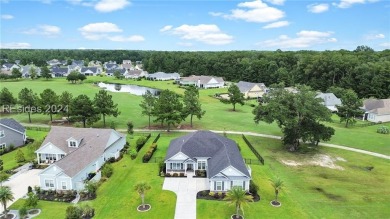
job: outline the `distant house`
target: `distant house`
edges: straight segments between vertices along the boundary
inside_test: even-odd
[[[41,69],[39,67],[31,65],[25,65],[27,66],[23,66],[21,69],[22,75],[22,77],[27,78],[31,77],[30,76],[30,69],[33,67],[35,70],[37,74],[37,76],[40,76],[41,74]]]
[[[119,65],[115,64],[106,63],[105,62],[104,67],[106,70],[106,71],[109,70],[118,69],[121,67]]]
[[[82,60],[72,60],[72,64],[70,65],[76,65],[82,67],[84,66],[84,61]]]
[[[84,66],[75,65],[77,64],[71,64],[73,65],[68,65],[67,68],[68,68],[67,72],[68,74],[72,72],[73,71],[75,71],[80,72],[82,67]]]
[[[123,60],[122,64],[130,64],[131,65],[132,64],[131,60]]]
[[[26,135],[26,131],[24,127],[19,123],[15,120],[11,118],[2,118],[4,119],[0,119],[0,150],[2,150],[6,148],[8,148],[12,145],[15,147],[19,147],[25,144],[27,136]]]
[[[255,98],[262,97],[266,92],[267,94],[268,90],[264,83],[254,83],[242,81],[240,81],[235,85],[237,85],[241,93],[243,93],[245,98]]]
[[[66,77],[68,74],[69,73],[68,68],[62,68],[55,66],[51,68],[51,73],[53,78],[58,77]]]
[[[109,76],[114,76],[114,74],[117,70],[118,71],[122,74],[120,75],[125,75],[127,72],[127,70],[123,68],[118,68],[114,69],[106,70],[106,75]]]
[[[48,190],[83,190],[85,181],[91,172],[97,175],[93,178],[96,180],[100,179],[101,173],[100,169],[105,162],[112,157],[117,159],[126,142],[126,137],[115,130],[109,129],[81,128],[63,127],[52,126],[50,131],[41,146],[36,152],[39,164],[52,164],[39,174],[41,189]]]
[[[80,69],[80,73],[85,75],[88,76],[95,76],[101,73],[102,71],[100,67],[83,67]]]
[[[210,131],[197,131],[192,133],[175,139],[171,141],[164,161],[167,173],[184,173],[186,176],[188,172],[192,172],[198,170],[205,171],[210,185],[210,191],[217,192],[225,192],[236,186],[248,191],[251,178],[251,168],[246,166],[235,141],[229,139]]]
[[[11,63],[4,63],[2,66],[2,70],[5,71],[12,71],[14,69],[20,69],[20,68],[17,64]]]
[[[130,70],[129,72],[128,70],[126,74],[124,74],[125,78],[130,79],[136,79],[148,76],[148,72],[147,71],[139,70]]]
[[[336,97],[333,93],[320,93],[315,97],[322,99],[324,106],[325,106],[332,112],[336,112],[338,111],[336,106],[338,105],[340,106],[342,104],[340,99]]]
[[[177,73],[169,73],[159,72],[155,72],[157,73],[148,74],[148,76],[146,78],[149,80],[157,80],[161,81],[170,80],[178,80],[180,79],[180,75]]]
[[[193,75],[189,77],[185,77],[181,78],[179,83],[182,85],[193,85],[199,88],[219,88],[223,87],[225,82],[224,81],[221,77],[207,76],[202,76],[204,75],[199,76]]]
[[[390,99],[368,99],[363,101],[363,106],[362,108],[365,112],[363,118],[365,120],[367,120],[373,122],[390,122]]]
[[[64,64],[62,62],[56,59],[52,59],[52,60],[47,61],[47,64],[51,66],[54,66]]]

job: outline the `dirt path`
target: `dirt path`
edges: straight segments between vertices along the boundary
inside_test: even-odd
[[[378,153],[350,147],[332,144],[326,143],[321,143],[320,141],[319,145],[321,146],[334,148],[351,151],[359,153],[373,156],[390,160],[390,156]],[[229,131],[227,131],[209,130],[216,133],[224,133],[224,132],[228,134],[245,134],[243,135],[262,137],[276,139],[281,139],[281,137],[279,136],[264,134],[249,132]],[[49,127],[48,125],[40,124],[29,124],[23,123],[22,125],[26,126],[35,127]],[[153,131],[166,132],[166,130],[159,130],[139,129],[134,129],[134,131]],[[172,132],[184,132],[186,133],[198,131],[196,130],[172,130]],[[118,129],[118,131],[125,132],[126,132],[126,129]]]

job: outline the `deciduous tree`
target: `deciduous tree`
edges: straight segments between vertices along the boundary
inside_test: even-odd
[[[102,115],[103,119],[103,126],[106,127],[106,122],[105,117],[111,115],[115,117],[117,117],[120,113],[118,109],[118,104],[114,104],[113,100],[112,99],[112,95],[108,94],[109,93],[105,90],[100,90],[96,95],[95,93],[94,104],[96,107],[97,112]]]
[[[141,103],[140,106],[142,109],[141,114],[144,115],[148,116],[149,121],[148,124],[148,128],[150,129],[151,120],[151,116],[153,115],[156,102],[156,98],[148,89],[146,92],[142,97],[143,98]]]
[[[53,77],[52,76],[52,75],[50,71],[47,66],[43,66],[41,69],[41,77],[46,79],[47,80]]]
[[[336,106],[338,110],[337,114],[340,118],[340,122],[345,122],[345,127],[347,127],[356,123],[355,117],[358,116],[362,116],[363,112],[360,108],[363,104],[362,102],[354,91],[350,89],[344,91],[344,92],[341,96],[341,103],[343,103],[339,106]]]
[[[237,110],[236,109],[235,107],[236,105],[237,104],[244,105],[244,96],[240,91],[237,85],[233,84],[228,88],[228,99],[221,99],[221,101],[222,103],[231,104],[233,105],[233,111]]]

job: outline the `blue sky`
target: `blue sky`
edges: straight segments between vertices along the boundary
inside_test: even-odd
[[[343,49],[352,50],[361,45],[366,45],[376,50],[390,49],[390,0],[336,0],[332,1],[262,0],[249,1],[223,0],[202,0],[198,1],[180,0],[171,1],[125,0],[38,0],[32,1],[10,0],[0,0],[1,8],[1,48],[64,49],[117,49],[152,50],[181,50],[188,51],[209,50],[213,51],[222,50],[334,50]]]

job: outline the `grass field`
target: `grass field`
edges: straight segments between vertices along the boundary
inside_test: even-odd
[[[249,205],[245,210],[245,218],[251,219],[264,218],[388,218],[390,214],[388,207],[390,200],[390,191],[387,187],[390,183],[390,175],[388,168],[390,161],[366,155],[330,148],[318,148],[302,150],[302,152],[292,153],[286,151],[279,140],[247,136],[248,139],[265,159],[265,165],[251,165],[253,179],[260,188],[261,201]],[[143,155],[158,133],[153,131],[152,136],[139,153],[135,160],[131,160],[127,153],[122,160],[114,164],[114,173],[98,190],[96,199],[88,203],[95,208],[96,215],[94,218],[173,218],[175,209],[176,197],[174,193],[162,190],[163,178],[158,176],[158,163],[143,164],[141,160]],[[234,211],[234,207],[228,206],[225,202],[197,200],[197,218],[228,218]],[[36,218],[64,218],[66,207],[70,204],[40,201],[38,207],[43,210],[41,215]],[[139,195],[132,189],[138,181],[146,181],[150,183],[152,188],[146,196],[146,202],[152,205],[151,211],[144,213],[137,213],[136,208],[140,203]],[[307,162],[319,155],[326,155],[332,158],[340,158],[333,164],[340,166],[343,170],[306,164],[299,166],[287,166],[281,161]],[[273,190],[268,179],[279,176],[284,182],[285,186],[280,194],[281,208],[273,208],[269,203],[274,197]],[[158,142],[158,148],[153,157],[164,157],[171,140],[184,134],[172,132],[168,133],[163,132]],[[239,135],[226,135],[239,144],[244,158],[256,159],[254,155]],[[132,146],[142,134],[136,133],[132,137],[128,136],[128,140]],[[22,206],[24,200],[20,200],[10,207],[16,209]],[[374,167],[370,172],[366,167]]]
[[[211,97],[216,93],[227,92],[227,88],[215,89],[200,90],[200,99],[202,106],[206,113],[201,120],[194,119],[194,129],[248,131],[281,136],[281,132],[276,124],[267,124],[263,122],[255,124],[253,120],[252,108],[248,105],[238,106],[236,112],[231,111],[232,106],[220,103],[218,99]],[[45,88],[51,88],[59,94],[64,91],[71,91],[74,96],[85,94],[92,98],[100,90],[91,83],[101,81],[109,83],[135,84],[145,86],[162,89],[170,89],[180,94],[184,94],[184,90],[180,88],[171,81],[149,81],[119,80],[109,77],[90,77],[82,84],[73,84],[69,83],[63,78],[52,79],[48,81],[40,79],[32,81],[28,80],[11,81],[1,82],[1,85],[7,88],[16,95],[24,87],[31,88],[34,92],[38,93],[42,92]],[[335,128],[336,132],[329,143],[343,145],[390,155],[390,135],[377,134],[376,129],[381,125],[377,125],[366,127],[358,127],[344,128],[344,124],[337,123],[338,118],[334,117],[335,122],[327,124]],[[110,117],[106,118],[108,126],[113,121],[117,128],[126,128],[126,123],[130,120],[134,122],[135,128],[146,128],[148,123],[148,118],[145,116],[141,116],[139,104],[140,104],[142,97],[123,93],[111,93],[113,97],[114,102],[118,104],[121,114],[116,118]],[[32,119],[33,123],[49,124],[49,115],[33,114]],[[11,116],[22,122],[28,122],[28,118],[27,114],[12,114]],[[95,127],[102,127],[102,120],[92,125]],[[182,125],[189,126],[189,120],[182,122]],[[10,116],[4,114],[1,116]]]

